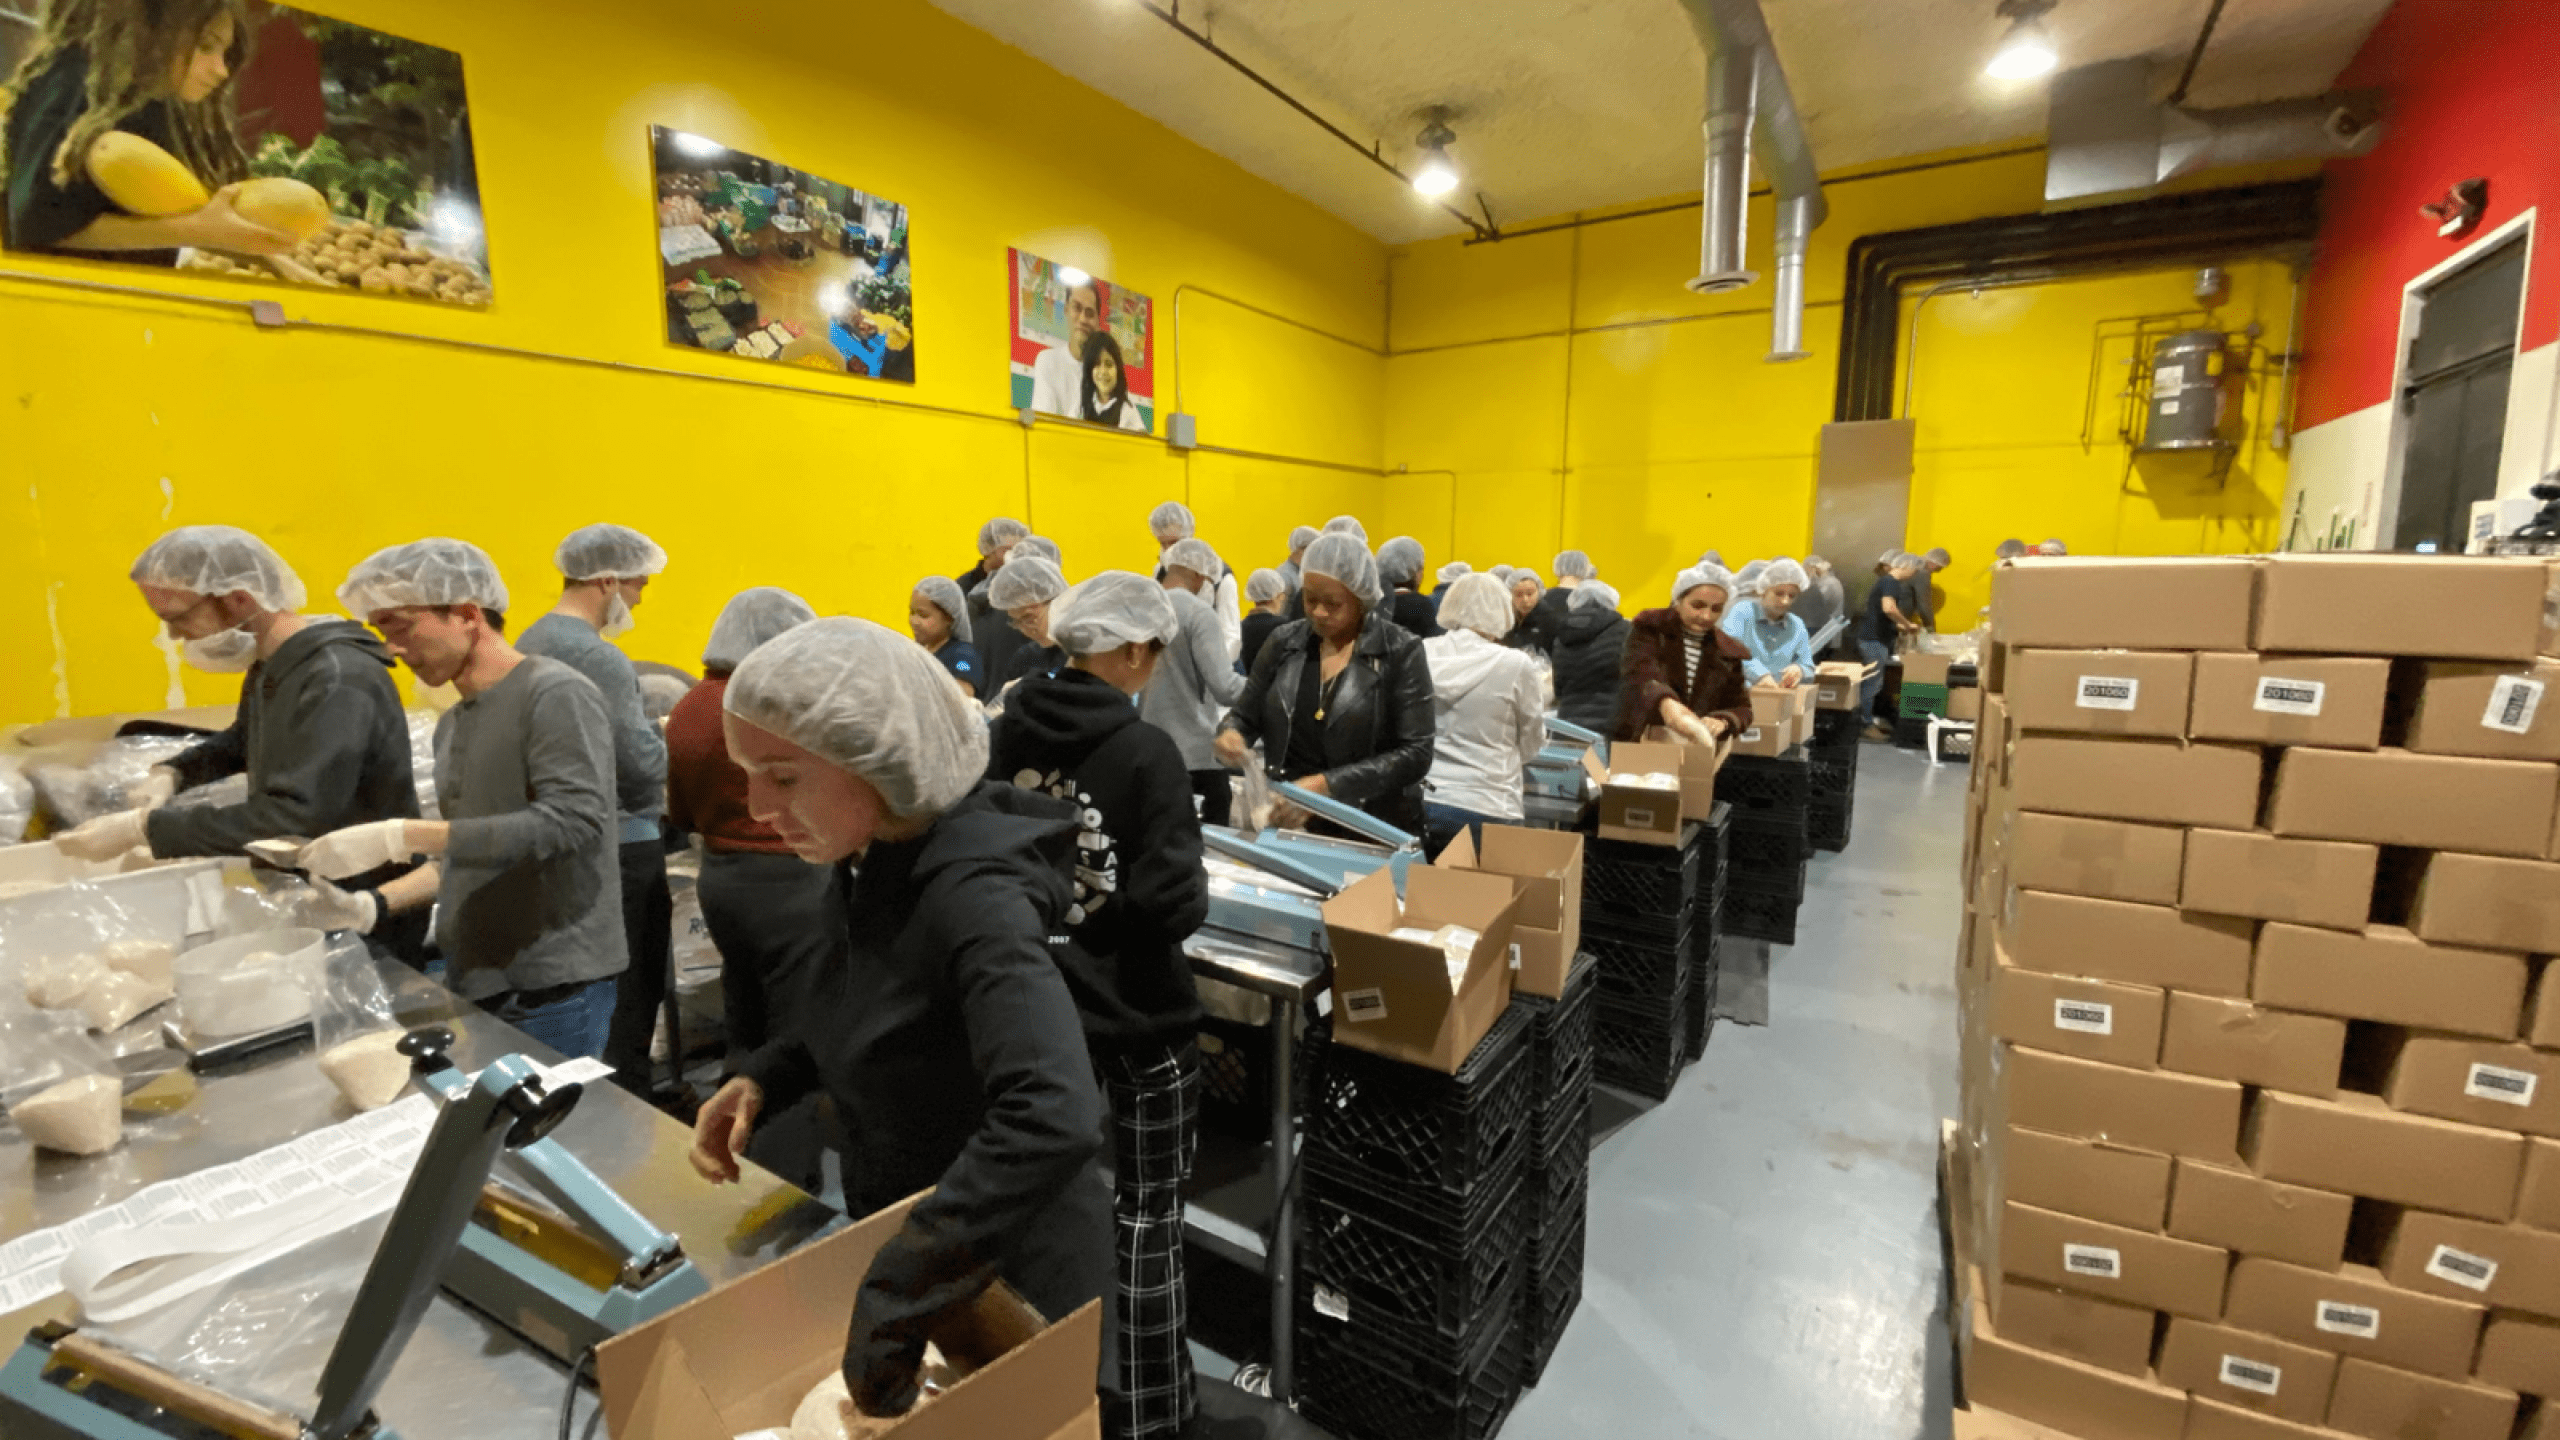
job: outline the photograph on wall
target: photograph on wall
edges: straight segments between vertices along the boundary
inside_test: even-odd
[[[907,210],[895,202],[681,131],[653,126],[652,135],[667,336],[673,344],[872,378],[913,383],[915,363]]]
[[[1142,433],[1152,431],[1154,411],[1152,364],[1152,305],[1149,297],[1019,249],[1008,250],[1012,406]]]
[[[263,0],[21,0],[0,6],[1,181],[6,185],[0,237],[11,250],[484,306],[493,298],[460,55],[455,52]]]

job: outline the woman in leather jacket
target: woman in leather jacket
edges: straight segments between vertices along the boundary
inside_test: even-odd
[[[1214,745],[1221,762],[1240,769],[1250,744],[1261,742],[1271,774],[1360,809],[1416,835],[1423,827],[1423,784],[1432,763],[1435,729],[1433,687],[1421,643],[1389,615],[1374,558],[1362,543],[1346,533],[1327,533],[1309,545],[1302,566],[1301,600],[1306,618],[1282,626],[1265,644],[1238,700],[1221,725]]]
[[[1661,726],[1689,743],[1709,744],[1748,726],[1750,702],[1741,667],[1749,651],[1718,626],[1735,588],[1735,579],[1719,566],[1703,564],[1682,572],[1673,585],[1671,607],[1642,612],[1631,624],[1624,654],[1620,705],[1613,738],[1639,741],[1648,727]]]

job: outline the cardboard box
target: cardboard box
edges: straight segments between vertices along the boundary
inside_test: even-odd
[[[2174,827],[2018,811],[2011,824],[2008,846],[2010,883],[2028,889],[2167,906],[2177,905],[2188,831]]]
[[[1813,689],[1818,709],[1840,711],[1858,709],[1858,692],[1875,667],[1864,663],[1832,661],[1817,664]]]
[[[2257,1095],[2242,1144],[2252,1170],[2264,1178],[2500,1222],[2514,1211],[2525,1141],[2517,1134],[2392,1111],[2375,1097],[2347,1092],[2334,1100],[2318,1100],[2269,1091]]]
[[[2128,1304],[2199,1318],[2218,1318],[2229,1254],[2216,1247],[2038,1209],[2011,1201],[2003,1209],[1999,1262],[2004,1273]]]
[[[2250,560],[2220,557],[2141,559],[2086,557],[2030,557],[1994,567],[1990,612],[1995,633],[2012,646],[2101,647],[2141,650],[2246,650],[2257,568]]]
[[[2380,854],[2378,846],[2353,842],[2280,838],[2263,832],[2198,829],[2187,835],[2179,903],[2190,910],[2360,931],[2370,918]]]
[[[1927,685],[1946,686],[1957,659],[1954,655],[1917,650],[1906,652],[1899,657],[1902,671],[1901,680],[1904,685]]]
[[[2139,1071],[2004,1044],[1998,1048],[2000,1118],[2006,1124],[2161,1153],[2237,1165],[2242,1087],[2231,1082],[2153,1071]]]
[[[1381,867],[1321,906],[1333,962],[1334,1042],[1453,1075],[1507,1007],[1511,990],[1509,951],[1519,900],[1508,876],[1416,866],[1406,872],[1404,900],[1399,906],[1392,871]],[[1453,989],[1446,953],[1439,946],[1393,938],[1390,932],[1402,926],[1430,930],[1453,924],[1479,933],[1463,972]]]
[[[2420,755],[2398,748],[2367,753],[2297,747],[2281,752],[2270,810],[2270,828],[2278,835],[2371,842],[2384,845],[2542,858],[2551,845],[2555,791],[2560,789],[2560,766],[2533,762]]]
[[[2261,751],[2251,748],[2170,741],[2023,735],[2012,746],[2009,776],[2017,805],[2024,810],[2113,819],[2246,830],[2256,825],[2262,766]]]
[[[2415,753],[2560,761],[2560,661],[2541,659],[2528,664],[2495,665],[2466,662],[2427,662],[2420,669],[2404,745]]]
[[[1993,996],[1993,1035],[2051,1052],[2150,1069],[2159,1059],[2165,993],[2158,988],[2048,975],[2016,967],[2005,954],[1999,957]]]
[[[1982,715],[1983,693],[1978,687],[1961,687],[1950,690],[1947,703],[1947,719],[1978,723]]]
[[[2191,1399],[2185,1440],[2341,1440],[2337,1433],[2321,1426],[2307,1425],[2226,1405],[2199,1395]]]
[[[2383,1245],[2379,1267],[2386,1279],[2403,1289],[2549,1317],[2560,1317],[2560,1234],[2514,1224],[2498,1224],[2414,1210],[2401,1212]]]
[[[1443,869],[1479,871],[1509,877],[1519,902],[1514,918],[1515,974],[1512,988],[1521,993],[1560,999],[1579,947],[1583,838],[1579,833],[1486,823],[1481,846],[1463,828],[1433,864]]]
[[[2483,1306],[2398,1290],[2369,1267],[2351,1265],[2329,1274],[2259,1257],[2242,1257],[2234,1264],[2222,1323],[2350,1357],[2359,1357],[2451,1379],[2466,1378],[2486,1312]]]
[[[2168,1155],[2010,1126],[2000,1132],[1994,1170],[2008,1200],[2134,1229],[2160,1232],[2169,1201],[2172,1160]]]
[[[1950,1440],[2078,1440],[2075,1436],[2012,1416],[1983,1405],[1975,1405],[1968,1408],[1955,1409],[1948,1415]]]
[[[602,1343],[594,1365],[612,1440],[693,1440],[786,1426],[807,1390],[842,1366],[845,1332],[857,1293],[875,1255],[899,1230],[916,1200],[911,1198]],[[1089,1433],[1100,1352],[1102,1306],[1096,1301],[1051,1325],[1000,1283],[932,1337],[947,1353],[982,1365],[974,1373],[881,1434],[903,1440],[1036,1440]]]
[[[2159,1063],[2173,1070],[2324,1098],[2336,1094],[2346,1039],[2347,1023],[2335,1018],[2263,1009],[2246,1000],[2178,993],[2167,998]]]
[[[2545,960],[2540,964],[2529,990],[2523,1037],[2527,1044],[2546,1049],[2560,1049],[2560,976],[2554,976],[2552,964]]]
[[[2173,1235],[2245,1254],[2262,1256],[2320,1271],[2333,1271],[2342,1263],[2354,1202],[2351,1196],[2263,1179],[2243,1171],[2183,1159],[2176,1162],[2167,1230]]]
[[[1998,1334],[2012,1342],[2146,1380],[2151,1375],[2151,1353],[2157,1312],[2010,1277],[1989,1289]]]
[[[2317,1424],[2324,1416],[2339,1359],[2331,1353],[2268,1336],[2186,1317],[2171,1319],[2160,1350],[2157,1374],[2161,1383],[2237,1407],[2300,1423]]]
[[[2560,864],[2532,860],[2437,852],[2425,857],[2412,908],[2410,928],[2423,939],[2435,942],[2545,954],[2560,953]]]
[[[1611,747],[1609,774],[1600,791],[1597,833],[1601,838],[1675,847],[1681,843],[1683,820],[1705,821],[1712,813],[1715,776],[1727,752],[1725,746],[1710,747],[1673,743],[1622,742]],[[1624,784],[1620,777],[1645,774],[1671,774],[1680,777],[1677,791]]]
[[[2544,561],[2520,558],[2403,556],[2366,554],[2280,554],[2263,561],[2253,647],[2258,650],[2528,661],[2540,652],[2549,575]]]
[[[2519,1410],[2518,1394],[2466,1380],[2429,1377],[2351,1357],[2340,1364],[2327,1422],[2332,1429],[2371,1440],[2397,1440],[2420,1435],[2430,1440],[2507,1440]]]
[[[2480,1383],[2546,1398],[2560,1394],[2560,1321],[2502,1311],[2491,1314],[2482,1338],[2474,1376]]]
[[[2405,1039],[2391,1060],[2382,1092],[2393,1109],[2499,1129],[2511,1129],[2548,1137],[2560,1137],[2560,1057],[2523,1045],[2419,1034]]]
[[[1728,754],[1773,759],[1781,756],[1810,737],[1810,721],[1789,713],[1764,721],[1756,719],[1730,741]]]
[[[2002,931],[2011,961],[2028,970],[2237,997],[2248,993],[2254,921],[2196,914],[2165,907],[2012,888]]]
[[[2507,1040],[2518,1034],[2528,971],[2521,955],[2428,944],[2401,927],[2372,925],[2357,933],[2278,923],[2267,924],[2259,936],[2251,995],[2261,1003],[2280,1008]]]
[[[2275,745],[2301,745],[2370,750],[2380,745],[2390,673],[2389,661],[2375,658],[2285,656],[2216,652],[2196,656],[2188,734],[2193,738]]]
[[[2519,1223],[2560,1232],[2560,1142],[2539,1138],[2527,1139],[2523,1173],[2517,1194],[2514,1218]]]
[[[1964,1389],[1969,1402],[2040,1424],[2052,1425],[2081,1440],[2179,1440],[2184,1426],[2185,1396],[2148,1380],[2120,1375],[2103,1368],[2028,1348],[1994,1332],[1987,1310],[1978,1301],[1970,1314],[1970,1340],[1964,1368]]]
[[[2185,734],[2194,657],[2186,654],[2116,650],[2022,649],[2013,654],[2004,693],[2014,724],[2021,730],[2177,738]]]

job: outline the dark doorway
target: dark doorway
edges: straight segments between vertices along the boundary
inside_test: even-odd
[[[2393,545],[2398,550],[2457,552],[2465,547],[2471,504],[2495,498],[2523,281],[2526,238],[2522,233],[2423,292],[2416,333],[2411,337],[2400,402],[2405,425],[2399,506]]]

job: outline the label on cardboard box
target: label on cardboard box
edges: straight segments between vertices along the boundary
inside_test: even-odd
[[[2423,1269],[2429,1276],[2477,1291],[2485,1292],[2493,1282],[2499,1267],[2496,1260],[2459,1250],[2447,1244],[2437,1244]]]
[[[2501,676],[2493,685],[2482,722],[2483,727],[2515,734],[2525,734],[2530,732],[2544,689],[2542,682],[2523,676]]]
[[[1738,738],[1737,744],[1753,744],[1759,742],[1762,732],[1761,727],[1754,725],[1743,732]]]
[[[2376,1308],[2358,1305],[2347,1302],[2322,1299],[2315,1302],[2314,1327],[2324,1332],[2371,1340],[2379,1338],[2380,1311]]]
[[[1649,808],[1639,808],[1630,806],[1624,812],[1626,824],[1634,828],[1650,828],[1656,824],[1655,811]]]
[[[2075,702],[2079,708],[2130,711],[2136,709],[2139,703],[2140,682],[2137,678],[2082,675],[2077,680]]]
[[[2258,680],[2252,706],[2257,711],[2297,716],[2316,717],[2322,713],[2326,688],[2326,682],[2263,676]]]
[[[2472,1098],[2496,1101],[2521,1107],[2531,1107],[2538,1083],[2538,1076],[2533,1072],[2502,1067],[2486,1063],[2475,1063],[2469,1067],[2463,1094]]]
[[[2069,1274],[2091,1278],[2113,1280],[2122,1278],[2121,1252],[2114,1248],[2065,1243],[2063,1247],[2064,1270]]]
[[[2113,1006],[2106,1002],[2058,997],[2054,1002],[2054,1027],[2061,1030],[2110,1037],[2113,1033],[2112,1019]]]
[[[2282,1368],[2238,1355],[2225,1354],[2220,1357],[2218,1377],[2223,1384],[2267,1396],[2276,1396],[2280,1391]]]
[[[1374,1022],[1388,1018],[1388,1008],[1381,988],[1373,987],[1345,992],[1341,998],[1346,1018],[1353,1023]]]

